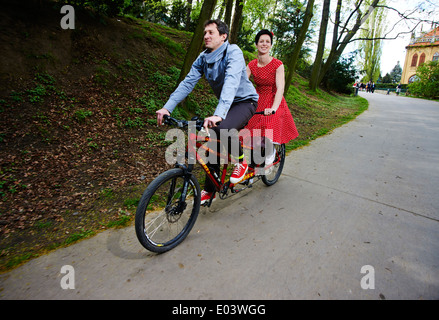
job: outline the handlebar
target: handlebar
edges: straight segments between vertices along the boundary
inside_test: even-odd
[[[164,120],[164,124],[175,126],[179,128],[187,128],[189,123],[187,120],[185,120],[177,119],[167,115],[162,116]],[[199,119],[198,117],[194,117],[190,120],[193,121],[195,121],[196,128],[199,132],[203,127],[204,121],[204,119]]]
[[[177,119],[167,115],[163,115],[164,124],[171,125],[180,128],[187,128],[189,123],[187,120],[185,120]],[[204,118],[199,118],[195,116],[191,120],[191,121],[195,121],[196,129],[199,131],[203,129],[204,122]],[[264,110],[260,112],[255,112],[255,114],[264,114]],[[272,115],[274,115],[276,111],[272,111]],[[219,121],[217,125],[220,123]]]
[[[259,111],[261,112],[257,112],[253,113],[256,115],[257,114],[265,114],[264,111]],[[274,115],[276,112],[277,111],[272,111],[271,115]]]

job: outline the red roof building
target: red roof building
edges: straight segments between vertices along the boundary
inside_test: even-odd
[[[401,79],[401,83],[406,84],[412,82],[415,78],[417,68],[424,63],[430,61],[439,61],[439,27],[437,27],[426,33],[421,33],[420,37],[412,37],[410,44],[406,48],[407,51],[403,70]]]

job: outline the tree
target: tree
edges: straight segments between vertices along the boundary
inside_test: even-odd
[[[390,73],[390,75],[392,83],[399,83],[401,79],[402,73],[402,69],[400,65],[400,64],[399,60],[396,65],[394,67]]]
[[[306,1],[302,0],[281,0],[278,5],[280,8],[279,12],[272,18],[269,21],[276,40],[273,44],[272,54],[281,60],[285,60],[293,51],[299,37],[306,13]],[[310,25],[301,49],[304,49],[312,40],[312,19]]]
[[[376,82],[380,75],[380,59],[382,52],[383,41],[381,38],[384,33],[385,26],[386,10],[382,7],[377,7],[372,13],[365,23],[365,27],[360,32],[360,37],[365,38],[359,41],[359,47],[361,60],[360,63],[362,71],[365,75],[363,81],[367,82],[368,81]],[[385,0],[380,3],[385,5]]]
[[[186,23],[187,21],[187,8],[185,3],[181,0],[174,0],[172,4],[172,8],[170,13],[169,22],[168,22],[170,27],[177,29],[182,29],[182,25]]]
[[[320,72],[322,61],[325,46],[327,26],[329,18],[330,0],[324,0],[322,12],[322,16],[320,28],[319,37],[318,47],[316,55],[312,69],[309,84],[310,89],[314,92],[317,88],[318,84],[318,77]]]
[[[177,82],[177,85],[185,78],[191,67],[193,63],[199,54],[202,48],[203,42],[204,26],[204,22],[210,19],[215,9],[216,4],[217,0],[204,0],[204,1],[194,33],[182,66],[179,78]]]
[[[385,73],[387,74],[382,78],[382,83],[392,83],[392,78],[389,73]]]
[[[354,66],[355,55],[351,55],[350,57],[345,58],[341,58],[336,62],[331,65],[331,67],[325,75],[322,82],[325,88],[329,91],[336,91],[336,92],[348,94],[352,92],[352,85],[356,78],[357,71]]]
[[[188,31],[190,30],[191,20],[192,4],[192,0],[187,0],[187,4],[186,8],[187,8],[186,14],[186,18],[185,27],[186,31]]]
[[[165,3],[160,0],[148,0],[143,2],[143,7],[141,11],[141,13],[146,20],[153,22],[159,22],[165,20],[166,15],[168,11],[168,8]]]
[[[238,42],[238,36],[241,23],[245,0],[236,0],[234,14],[232,24],[230,27],[229,42],[235,44]]]
[[[292,52],[287,59],[286,63],[287,69],[285,85],[284,91],[287,92],[291,83],[295,70],[295,69],[301,49],[307,35],[308,30],[313,14],[314,0],[309,0],[305,11],[304,18],[301,28]]]
[[[314,75],[315,78],[311,77],[309,81],[313,83],[316,82],[318,86],[322,82],[323,78],[333,63],[337,61],[342,54],[346,47],[352,40],[356,33],[365,22],[376,7],[377,7],[379,0],[373,0],[369,5],[363,0],[356,0],[354,8],[349,14],[343,24],[341,23],[342,3],[343,0],[338,0],[335,15],[332,44],[328,57],[322,66],[318,75]]]
[[[409,85],[409,90],[411,94],[417,95],[429,98],[435,98],[439,97],[439,61],[430,61],[418,67],[416,74],[418,79],[410,84]]]

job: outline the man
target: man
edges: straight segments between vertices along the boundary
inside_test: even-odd
[[[200,78],[204,74],[219,101],[213,116],[205,118],[204,125],[207,131],[210,127],[215,133],[218,140],[221,136],[220,130],[240,129],[244,127],[255,112],[257,106],[258,96],[254,87],[247,77],[245,61],[241,49],[236,45],[230,45],[227,40],[228,36],[228,26],[220,20],[210,20],[205,23],[204,34],[205,51],[200,54],[193,64],[189,73],[172,94],[163,108],[157,111],[157,124],[162,124],[164,115],[169,115],[174,109],[193,89]],[[245,160],[243,151],[238,140],[238,133],[231,135],[229,143],[239,145],[239,152],[235,169],[230,178],[230,183],[237,183],[243,179],[248,169],[248,165]],[[213,184],[207,176],[205,186],[201,194],[201,204],[215,197],[215,189]],[[219,161],[214,164],[210,164],[211,168],[219,173]]]

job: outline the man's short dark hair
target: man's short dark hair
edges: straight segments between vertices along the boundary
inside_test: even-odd
[[[204,27],[211,24],[216,24],[220,35],[226,34],[227,35],[226,40],[228,39],[229,31],[228,25],[222,21],[218,19],[214,19],[216,20],[209,20],[205,22]]]

